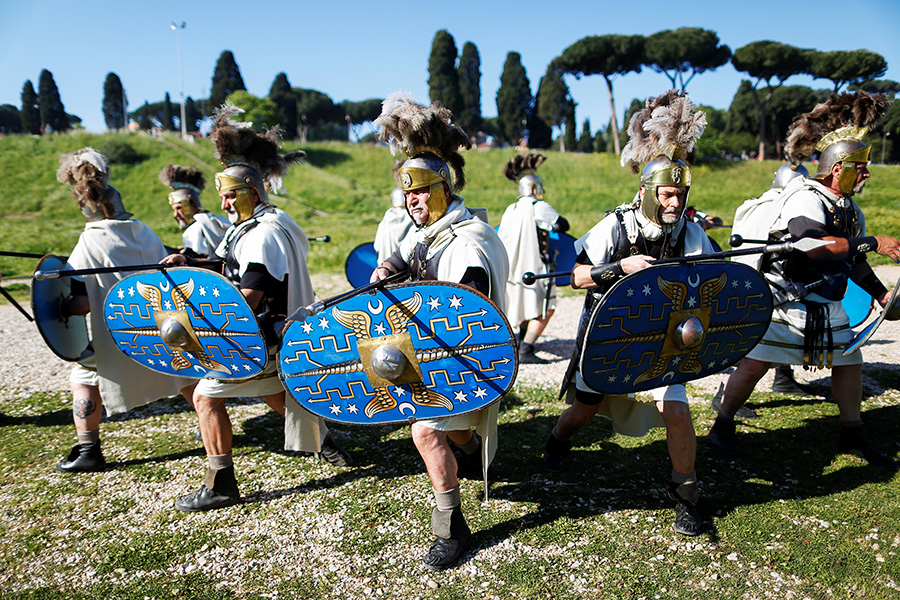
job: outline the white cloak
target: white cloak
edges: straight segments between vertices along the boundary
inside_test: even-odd
[[[182,239],[185,249],[191,250],[197,254],[209,257],[213,254],[231,225],[228,220],[220,216],[207,212],[196,213],[192,223],[182,232]]]

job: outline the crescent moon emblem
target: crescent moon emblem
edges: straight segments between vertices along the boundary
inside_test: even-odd
[[[160,285],[160,290],[163,292],[168,292],[171,288],[171,286],[168,280],[164,280]]]
[[[371,314],[377,315],[381,313],[384,307],[383,305],[383,301],[379,298],[376,305],[373,306],[373,303],[370,301],[368,304],[368,308]]]
[[[406,414],[405,409],[410,409],[410,415],[414,415],[417,411],[416,407],[413,404],[406,402],[399,404],[398,408],[401,414]]]
[[[668,379],[673,379],[675,375],[675,371],[668,371],[663,375],[661,379],[662,381],[666,381],[668,377]]]
[[[691,287],[695,288],[699,286],[700,282],[700,277],[699,273],[693,276],[688,278],[688,283]]]

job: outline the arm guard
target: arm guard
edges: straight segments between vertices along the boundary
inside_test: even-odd
[[[608,285],[624,275],[624,271],[619,260],[615,262],[598,265],[593,267],[590,272],[591,279],[598,285]]]

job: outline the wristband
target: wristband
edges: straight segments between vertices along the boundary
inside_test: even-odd
[[[624,271],[619,260],[615,262],[592,267],[590,274],[591,279],[597,284],[600,285],[608,284],[624,275]]]
[[[875,236],[866,236],[864,237],[860,237],[848,239],[849,248],[847,258],[852,258],[859,254],[861,254],[877,250],[878,244],[877,240]]]

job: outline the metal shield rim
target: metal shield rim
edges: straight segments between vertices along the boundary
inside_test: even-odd
[[[94,354],[91,345],[90,333],[86,335],[87,341],[84,350],[76,357],[65,355],[53,345],[38,315],[35,299],[35,289],[39,284],[39,279],[33,278],[31,284],[31,307],[34,317],[34,321],[40,334],[46,345],[56,356],[65,361],[70,362],[77,362],[85,359]],[[34,274],[41,270],[43,265],[52,258],[61,262],[62,266],[60,270],[74,270],[67,263],[67,257],[50,254],[48,254],[39,260],[34,270]],[[73,315],[68,318],[84,322],[85,331],[87,332],[87,317],[84,315]]]
[[[279,354],[277,358],[277,372],[288,397],[304,410],[315,416],[331,422],[347,425],[371,427],[405,424],[410,424],[420,421],[429,421],[444,418],[452,418],[469,414],[486,409],[500,402],[509,392],[513,387],[517,378],[519,366],[518,353],[514,351],[514,366],[508,384],[500,394],[492,401],[475,408],[454,413],[448,417],[433,417],[418,419],[412,416],[402,419],[396,419],[388,421],[368,422],[350,422],[319,414],[309,409],[294,396],[288,387],[283,369],[279,349]],[[384,290],[388,291],[405,287],[442,286],[457,288],[476,295],[491,305],[501,319],[511,340],[515,340],[515,335],[503,311],[487,296],[475,289],[455,282],[435,281],[427,281],[406,282],[384,286]]]

